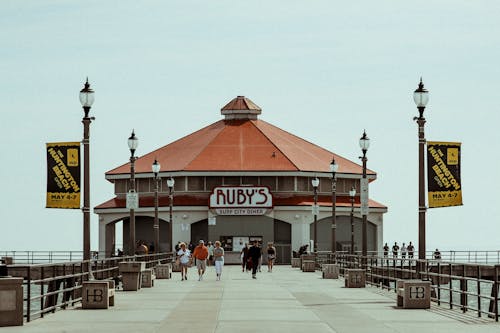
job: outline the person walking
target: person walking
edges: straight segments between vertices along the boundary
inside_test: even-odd
[[[248,253],[249,248],[247,243],[246,242],[240,253],[240,257],[242,261],[242,272],[244,272],[249,269],[248,264],[248,258],[249,260]]]
[[[216,281],[220,281],[222,270],[222,268],[224,264],[224,250],[221,246],[220,240],[215,242],[215,247],[213,250],[214,263],[216,272]]]
[[[272,242],[270,242],[268,243],[267,252],[268,271],[268,272],[272,272],[274,262],[276,258],[276,250]]]
[[[196,262],[196,266],[198,270],[199,277],[199,281],[203,280],[203,275],[206,269],[206,261],[209,255],[208,248],[204,245],[204,241],[200,240],[198,246],[196,246],[193,252],[193,258],[194,256]]]
[[[208,259],[207,264],[209,267],[214,261],[214,245],[213,247],[212,242],[209,241],[208,244],[207,248],[208,248],[209,255]]]
[[[248,249],[248,256],[251,260],[252,264],[252,278],[256,280],[256,274],[258,267],[258,263],[261,256],[261,249],[258,245],[258,241],[254,241],[252,246]]]
[[[182,241],[179,245],[179,250],[177,253],[180,269],[181,267],[181,280],[187,280],[187,273],[189,265],[191,258],[191,254],[189,250],[187,248],[185,243]]]
[[[261,268],[263,257],[263,252],[262,248],[257,240],[257,247],[259,247],[260,251],[260,256],[258,262],[258,272],[261,272]]]

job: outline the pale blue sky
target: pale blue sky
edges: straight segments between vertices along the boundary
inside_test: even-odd
[[[371,184],[370,197],[390,207],[385,217],[384,236],[387,242],[418,241],[417,162],[418,152],[417,125],[411,120],[418,113],[411,97],[421,75],[430,93],[430,102],[425,113],[427,140],[462,142],[462,179],[464,206],[429,210],[427,216],[427,248],[499,250],[500,210],[496,199],[500,159],[495,146],[498,139],[500,72],[500,3],[496,1],[332,1],[54,1],[42,0],[32,1],[2,0],[0,4],[0,58],[2,117],[0,124],[2,161],[1,170],[0,250],[81,250],[82,213],[78,210],[45,209],[45,142],[80,141],[82,137],[82,110],[77,96],[87,75],[97,94],[91,113],[96,119],[91,128],[91,199],[92,207],[112,197],[112,185],[104,179],[104,172],[126,162],[129,155],[126,141],[133,127],[141,141],[137,153],[141,155],[221,119],[220,108],[237,95],[245,95],[263,108],[262,119],[354,161],[360,155],[358,140],[365,128],[372,142],[368,154],[368,167],[378,173],[378,180]],[[92,247],[97,249],[97,216],[92,213]]]

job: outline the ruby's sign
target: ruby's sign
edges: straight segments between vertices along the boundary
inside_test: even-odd
[[[266,213],[266,210],[273,207],[272,196],[268,187],[260,187],[242,186],[238,187],[234,186],[221,186],[214,188],[210,196],[210,200],[209,204],[210,208],[215,210],[218,215],[262,215]]]

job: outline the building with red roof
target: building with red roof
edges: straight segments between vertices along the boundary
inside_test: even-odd
[[[135,181],[139,199],[139,207],[135,210],[136,239],[150,244],[154,243],[153,223],[154,215],[154,192],[155,184],[152,163],[156,160],[161,164],[159,192],[160,251],[170,251],[178,241],[192,242],[221,240],[227,251],[239,252],[243,243],[256,239],[264,243],[274,242],[283,263],[290,259],[291,252],[313,239],[313,226],[314,216],[312,210],[314,199],[311,181],[316,176],[319,180],[318,192],[317,241],[318,250],[331,250],[332,198],[332,174],[329,167],[333,157],[339,166],[336,175],[336,246],[338,250],[348,250],[350,246],[351,228],[350,219],[351,205],[349,190],[354,186],[357,190],[354,206],[355,218],[354,228],[355,240],[355,250],[361,250],[360,183],[363,169],[360,165],[283,130],[258,118],[262,111],[260,107],[244,96],[238,96],[221,109],[223,119],[138,158],[135,162]],[[126,207],[126,195],[130,186],[130,162],[106,172],[105,178],[113,184],[115,197],[97,206],[94,210],[99,216],[99,250],[108,253],[114,252],[116,222],[123,222],[123,247],[129,249],[129,211]],[[368,250],[379,250],[382,246],[383,215],[388,207],[370,199],[368,221]],[[170,225],[169,189],[165,179],[174,178],[172,213],[172,224]],[[370,182],[376,179],[376,172],[367,169],[367,177]]]

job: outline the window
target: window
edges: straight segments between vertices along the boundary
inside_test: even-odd
[[[258,185],[258,177],[256,176],[242,176],[242,179],[241,184],[244,185]]]
[[[265,177],[260,177],[260,185],[269,187],[271,191],[276,191],[276,177],[269,177],[263,176]]]
[[[115,194],[124,193],[128,192],[127,191],[128,185],[128,180],[115,180]]]
[[[149,179],[147,178],[143,178],[139,179],[136,179],[136,188],[137,192],[141,193],[145,193],[150,192],[149,181]],[[153,187],[151,190],[152,193],[153,189]]]
[[[222,184],[222,177],[214,176],[210,176],[212,177],[206,177],[206,190],[208,191],[212,191],[214,187],[221,186]]]
[[[188,181],[188,191],[204,191],[204,177],[187,177]]]
[[[297,191],[301,192],[305,192],[309,191],[309,189],[310,179],[306,177],[297,177]]]
[[[185,192],[186,190],[186,177],[174,177],[175,182],[174,187],[174,191],[177,192]]]
[[[295,177],[278,177],[278,191],[280,191],[293,192],[295,187]]]
[[[331,194],[332,189],[332,185],[331,178],[319,178],[320,180],[319,188],[319,192],[330,192]]]
[[[232,185],[239,186],[240,184],[240,177],[238,176],[231,176],[227,177],[224,177],[224,185]]]

